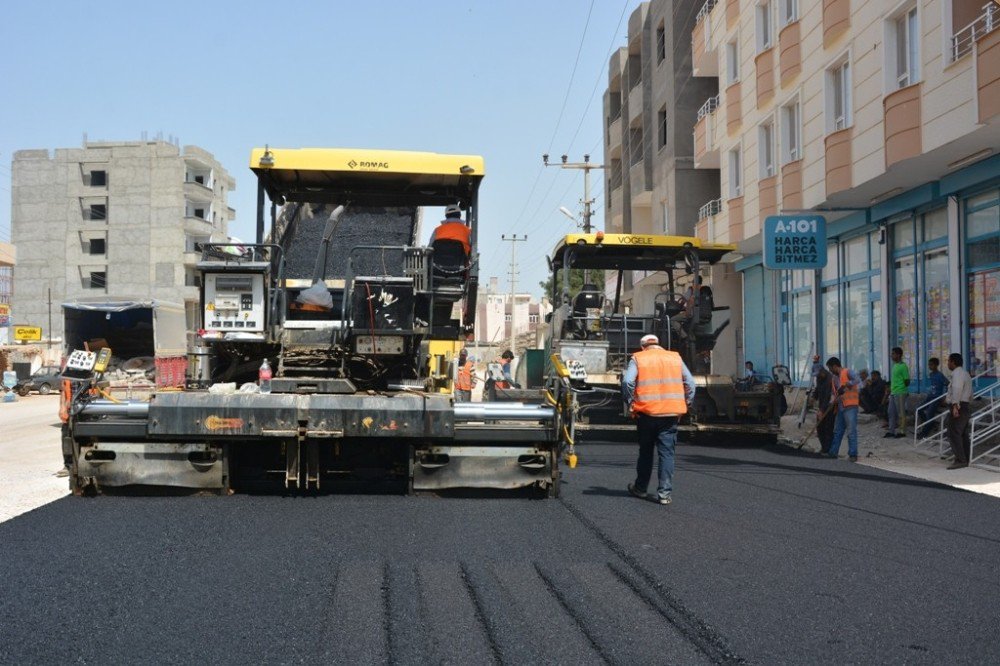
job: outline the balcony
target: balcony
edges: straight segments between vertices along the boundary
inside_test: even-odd
[[[972,52],[977,41],[1000,27],[1000,6],[990,1],[983,8],[983,13],[970,23],[956,32],[951,40],[951,56],[952,62],[956,61]],[[983,51],[981,45],[979,51]]]
[[[209,220],[205,220],[204,218],[192,215],[187,215],[184,219],[184,227],[185,233],[193,235],[210,235],[214,230],[213,224]]]
[[[186,267],[195,267],[201,258],[201,252],[184,252],[183,255],[183,265]]]
[[[742,97],[741,84],[738,80],[725,89],[726,111],[726,124],[727,134],[731,135],[738,132],[742,124],[741,101]]]
[[[786,210],[795,210],[803,208],[802,197],[802,160],[798,159],[782,166],[781,171],[781,176],[782,208]]]
[[[643,161],[639,161],[631,166],[629,174],[630,178],[630,202],[632,206],[638,206],[642,207],[651,205],[652,197],[652,191],[646,179],[645,165]]]
[[[718,119],[717,111],[720,103],[720,95],[715,95],[707,100],[698,111],[694,132],[694,159],[696,168],[705,168],[716,169],[720,168],[720,152],[715,139],[715,135]]]
[[[976,60],[978,111],[979,122],[984,123],[988,120],[1000,114],[1000,31],[995,31],[996,26],[1000,23],[1000,8],[993,7],[990,14],[989,31],[981,34],[977,37],[976,48]]]
[[[758,201],[760,218],[776,215],[778,211],[777,200],[777,187],[778,177],[776,175],[764,178],[761,178],[758,183],[759,193],[759,197]]]
[[[214,191],[208,186],[194,180],[186,180],[183,185],[185,196],[188,200],[209,203],[214,197]]]
[[[851,4],[850,0],[823,0],[822,18],[823,34],[823,47],[830,47],[841,36],[846,33],[850,25]]]
[[[637,119],[641,119],[643,110],[643,100],[644,94],[641,79],[632,87],[628,94],[628,118],[630,124],[634,123]]]
[[[852,185],[852,144],[853,126],[830,134],[825,139],[826,198],[835,193],[850,189]]]
[[[779,73],[780,87],[785,88],[792,84],[801,72],[800,24],[797,20],[783,27],[779,35]]]
[[[701,8],[696,18],[696,24],[692,32],[692,63],[694,76],[717,77],[719,73],[718,57],[715,46],[712,42],[712,11],[717,4],[718,0],[707,0]]]
[[[620,158],[622,149],[622,122],[619,110],[619,115],[610,120],[608,127],[608,156],[615,158]]]
[[[769,101],[773,98],[775,87],[774,64],[774,48],[768,48],[757,55],[755,59],[757,104],[757,109],[763,109]]]
[[[921,94],[922,84],[918,83],[900,89],[884,97],[885,162],[887,170],[893,164],[922,154]]]

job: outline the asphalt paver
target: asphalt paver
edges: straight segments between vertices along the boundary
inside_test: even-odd
[[[581,466],[565,473],[561,499],[371,495],[184,497],[130,496],[66,497],[0,525],[0,662],[325,663],[997,663],[1000,659],[1000,577],[1000,500],[841,461],[822,460],[787,448],[679,446],[673,505],[662,506],[630,497],[624,487],[633,474],[635,447],[619,444],[581,447]]]

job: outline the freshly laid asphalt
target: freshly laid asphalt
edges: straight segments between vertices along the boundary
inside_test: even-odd
[[[618,444],[581,447],[581,465],[565,472],[561,499],[408,497],[384,495],[64,498],[0,525],[0,663],[567,663],[1000,663],[1000,500],[845,462],[818,459],[786,448],[679,446],[674,505],[663,507],[628,496],[624,489],[632,474],[635,447]]]

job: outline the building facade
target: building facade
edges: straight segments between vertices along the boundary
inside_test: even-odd
[[[165,141],[85,143],[83,148],[17,151],[12,164],[12,239],[19,256],[14,278],[13,318],[16,324],[44,326],[46,339],[62,339],[61,303],[79,299],[155,299],[186,304],[189,330],[198,323],[199,293],[196,265],[199,259],[198,244],[210,241],[224,242],[235,211],[227,206],[228,194],[235,189],[235,182],[210,153],[192,145],[181,148]],[[48,330],[50,289],[52,330]]]
[[[717,96],[719,83],[713,77],[695,77],[692,68],[691,34],[695,28],[699,3],[686,0],[654,0],[641,3],[629,17],[627,46],[611,54],[608,85],[604,98],[604,118],[607,207],[606,231],[617,233],[649,233],[694,236],[700,206],[718,196],[719,171],[696,167],[695,140],[691,132],[703,100]],[[739,276],[729,263],[709,271],[717,303],[732,306],[733,320],[718,342],[712,361],[717,371],[736,372],[741,293]],[[624,276],[622,304],[633,312],[652,312],[654,299],[666,282],[665,274],[629,272]],[[606,290],[614,290],[617,282],[612,276],[606,280]]]
[[[718,191],[703,202],[695,231],[701,239],[739,244],[736,268],[742,278],[744,319],[741,355],[761,367],[784,362],[798,380],[806,380],[811,353],[841,356],[850,367],[887,370],[890,348],[900,346],[915,378],[911,391],[923,390],[927,359],[961,351],[973,373],[995,366],[1000,340],[1000,90],[1000,6],[980,0],[816,0],[710,0],[702,6],[691,34],[694,75],[717,82],[719,94],[706,96],[692,126],[695,166],[719,175]],[[818,213],[827,217],[829,262],[822,271],[776,271],[762,267],[762,222],[768,215]]]
[[[13,294],[13,269],[16,262],[16,252],[13,244],[0,242],[0,345],[12,342],[11,328],[12,324],[11,317],[11,309]]]
[[[546,315],[552,312],[552,305],[546,297],[539,299],[529,293],[518,293],[513,296],[508,292],[499,292],[497,277],[491,277],[486,288],[480,288],[477,298],[477,312],[474,339],[478,347],[488,347],[509,348],[512,328],[517,341],[515,345],[518,349],[535,346],[539,331],[544,329]]]

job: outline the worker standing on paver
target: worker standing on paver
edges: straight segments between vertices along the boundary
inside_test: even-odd
[[[956,461],[946,469],[957,469],[969,466],[971,452],[970,447],[969,429],[970,409],[969,404],[972,397],[972,380],[968,372],[964,369],[962,356],[957,353],[951,353],[948,359],[948,366],[951,373],[951,378],[946,399],[949,409],[947,429],[950,445]]]
[[[472,391],[476,382],[473,370],[475,366],[468,359],[468,353],[466,349],[462,349],[459,354],[455,385],[455,398],[456,402],[472,402]]]
[[[857,420],[858,416],[860,379],[855,372],[843,367],[838,357],[831,357],[827,362],[827,366],[833,377],[833,384],[837,392],[837,411],[833,438],[827,456],[837,459],[841,442],[846,432],[848,438],[849,456],[851,462],[856,462],[858,455],[858,443]]]
[[[641,350],[633,355],[623,378],[622,393],[627,410],[636,418],[639,448],[635,482],[627,485],[629,493],[639,498],[650,499],[662,505],[670,504],[672,500],[672,479],[675,467],[674,450],[679,417],[687,413],[689,405],[693,402],[696,389],[694,379],[678,353],[660,347],[658,336],[646,335],[640,340]],[[651,477],[654,447],[658,454],[658,493],[647,495],[646,490]]]
[[[890,374],[890,398],[888,411],[889,429],[884,438],[905,438],[906,414],[906,401],[910,379],[908,367],[902,360],[903,352],[901,347],[894,347],[891,351],[892,364]]]

